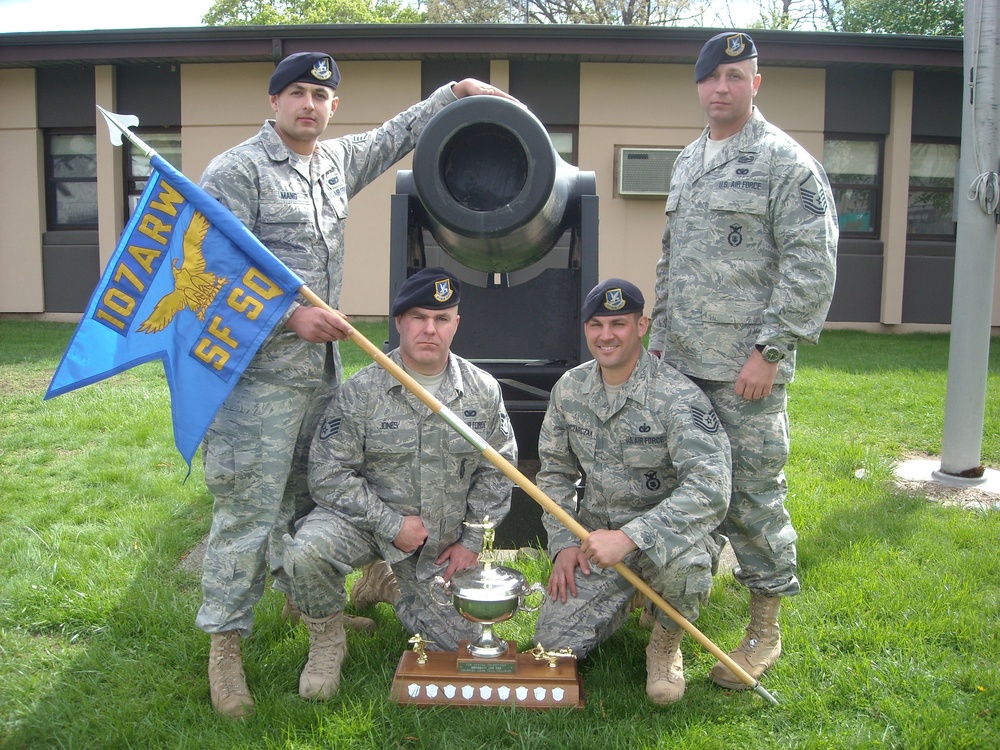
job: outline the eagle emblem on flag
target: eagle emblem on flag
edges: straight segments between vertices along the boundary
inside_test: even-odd
[[[206,270],[206,262],[202,246],[210,226],[203,214],[195,211],[183,238],[183,259],[175,262],[172,269],[175,286],[173,291],[161,298],[150,315],[138,328],[138,332],[155,333],[164,330],[178,313],[186,308],[192,310],[200,321],[204,320],[205,314],[219,292],[227,284],[227,279]]]

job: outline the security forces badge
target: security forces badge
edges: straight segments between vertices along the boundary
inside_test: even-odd
[[[655,492],[661,488],[661,482],[657,475],[657,470],[650,470],[643,473],[643,475],[646,481],[645,485],[648,490]]]
[[[613,311],[621,310],[625,306],[626,302],[621,288],[614,288],[606,291],[605,295],[604,306],[607,309]]]
[[[434,299],[441,303],[447,302],[453,296],[453,291],[450,278],[445,278],[435,282],[435,288]]]
[[[330,65],[330,58],[324,57],[316,62],[311,69],[311,75],[318,80],[322,81],[326,81],[330,79],[332,75],[332,71]]]
[[[744,36],[741,32],[732,36],[726,37],[726,45],[725,54],[731,57],[736,57],[742,54],[746,48],[746,45],[744,41]]]

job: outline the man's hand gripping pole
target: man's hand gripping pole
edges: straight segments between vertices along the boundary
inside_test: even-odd
[[[426,405],[433,412],[442,418],[465,439],[474,446],[496,467],[580,539],[584,540],[591,534],[568,513],[550,498],[449,409],[440,402],[362,334],[352,327],[348,337]],[[773,705],[778,705],[778,701],[756,680],[659,595],[634,572],[623,563],[617,563],[613,568],[666,614],[759,695]],[[340,315],[304,285],[299,291],[305,299],[316,306]]]

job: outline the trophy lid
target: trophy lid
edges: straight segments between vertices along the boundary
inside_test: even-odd
[[[520,572],[507,567],[488,564],[480,565],[457,572],[451,579],[453,594],[466,600],[481,601],[500,601],[520,596],[525,593],[526,579]]]

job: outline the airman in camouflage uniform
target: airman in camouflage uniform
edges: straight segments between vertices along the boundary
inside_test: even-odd
[[[582,544],[550,514],[543,515],[553,567],[546,598],[536,624],[535,641],[547,648],[570,648],[581,658],[610,636],[627,618],[635,588],[610,567],[624,561],[688,620],[695,621],[710,592],[719,547],[711,535],[726,514],[730,491],[731,464],[729,442],[708,399],[688,378],[646,352],[640,342],[648,327],[640,290],[626,280],[610,279],[593,289],[582,308],[588,346],[595,359],[566,372],[554,386],[540,433],[537,486],[591,532]],[[647,696],[656,704],[679,701],[685,689],[680,645],[684,630],[659,611],[647,651]],[[580,478],[585,478],[582,498],[576,503]]]
[[[380,366],[373,363],[345,382],[324,415],[311,449],[309,483],[317,506],[298,525],[293,538],[286,537],[284,563],[291,580],[293,598],[311,632],[309,659],[299,680],[301,697],[325,699],[335,694],[346,649],[342,620],[345,603],[345,577],[354,569],[381,558],[391,565],[401,592],[395,610],[404,628],[428,641],[428,649],[457,650],[460,640],[477,636],[477,626],[461,617],[452,605],[438,606],[432,595],[433,579],[475,565],[483,542],[483,522],[499,523],[509,511],[512,483],[472,445]],[[486,372],[450,352],[450,344],[458,325],[459,281],[441,268],[418,271],[402,285],[392,308],[401,344],[390,356],[511,463],[516,463],[516,444],[498,382]]]
[[[696,65],[697,90],[709,123],[702,136],[679,155],[671,179],[662,257],[657,266],[656,297],[649,348],[700,385],[710,398],[731,440],[734,466],[733,493],[729,513],[720,530],[732,543],[739,565],[734,576],[751,591],[751,615],[746,637],[730,656],[751,675],[758,678],[780,655],[780,632],[777,621],[780,599],[800,591],[796,571],[796,534],[785,506],[786,486],[784,471],[789,449],[786,386],[793,378],[797,345],[817,342],[833,295],[838,226],[831,190],[822,166],[785,133],[768,123],[752,103],[760,82],[755,45],[747,34],[727,31],[712,38],[703,48]],[[748,687],[720,662],[712,669],[711,679],[729,689]]]
[[[239,718],[251,712],[254,704],[244,681],[239,640],[253,629],[253,607],[263,593],[269,542],[277,587],[286,589],[280,569],[281,536],[310,506],[306,481],[308,446],[321,412],[342,377],[337,343],[351,330],[345,319],[320,308],[296,303],[266,340],[220,410],[206,437],[203,454],[206,483],[216,499],[202,577],[203,602],[195,623],[212,636],[209,674],[213,706],[222,714]],[[319,141],[338,103],[335,91],[341,76],[334,60],[323,52],[292,54],[276,67],[269,84],[270,102],[277,118],[267,121],[256,136],[213,159],[202,176],[202,187],[230,209],[280,260],[301,277],[310,289],[335,309],[339,304],[343,276],[344,232],[350,198],[412,149],[422,129],[435,113],[460,97],[473,94],[508,95],[472,79],[441,87],[428,98],[367,133]]]

